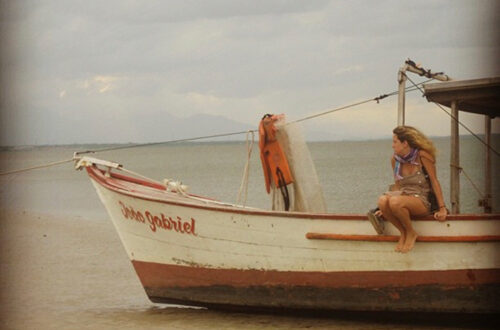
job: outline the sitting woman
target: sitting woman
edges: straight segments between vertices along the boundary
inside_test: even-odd
[[[385,193],[379,198],[378,203],[379,210],[374,214],[382,216],[399,230],[401,234],[395,251],[406,253],[412,249],[418,236],[417,232],[412,228],[411,216],[424,216],[431,212],[428,196],[431,189],[435,194],[439,208],[434,214],[435,219],[442,221],[446,220],[447,213],[440,184],[436,176],[435,157],[436,149],[431,141],[417,129],[409,126],[398,126],[393,131],[393,140],[392,147],[394,151],[391,161],[394,173],[395,184],[393,190]],[[428,181],[425,175],[425,171],[428,175]]]

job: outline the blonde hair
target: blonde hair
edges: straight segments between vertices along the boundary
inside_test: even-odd
[[[432,141],[425,136],[422,132],[415,128],[410,126],[397,126],[393,131],[393,132],[401,142],[407,141],[410,147],[419,149],[427,152],[435,159],[437,151]]]

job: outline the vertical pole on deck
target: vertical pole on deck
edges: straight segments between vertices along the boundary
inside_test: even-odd
[[[458,123],[459,117],[457,101],[453,100],[451,103],[451,112],[452,116],[451,123],[451,155],[450,164],[451,168],[450,173],[450,190],[451,212],[453,214],[460,214],[460,203],[459,199],[460,193],[460,178],[459,176],[460,172],[459,149],[459,127]]]
[[[491,161],[491,149],[487,148],[486,152],[485,173],[485,194],[483,202],[484,212],[487,213],[492,213],[492,184]],[[491,118],[487,115],[485,115],[485,137],[487,146],[491,146]]]
[[[405,74],[406,69],[407,69],[406,65],[401,68],[400,69],[398,73],[398,85],[399,83],[398,92],[398,113],[397,126],[401,126],[405,124],[405,86],[407,78]]]

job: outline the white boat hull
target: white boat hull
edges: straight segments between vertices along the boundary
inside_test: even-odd
[[[225,205],[161,190],[153,185],[148,187],[137,180],[133,182],[123,177],[107,177],[95,167],[88,167],[87,170],[151,301],[177,303],[200,306],[228,306],[246,308],[278,308],[368,310],[470,312],[499,312],[495,302],[500,290],[500,216],[456,216],[445,222],[423,219],[415,221],[415,228],[421,240],[409,254],[394,253],[396,229],[389,225],[385,236],[377,236],[365,216],[358,215],[308,214],[273,212]]]

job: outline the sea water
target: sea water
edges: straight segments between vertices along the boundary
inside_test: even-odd
[[[118,162],[128,169],[159,181],[166,178],[180,181],[190,187],[188,192],[235,204],[248,157],[246,142],[209,142],[204,143],[187,143],[124,149],[94,154],[89,156]],[[378,196],[386,190],[393,181],[390,160],[392,153],[390,140],[368,141],[312,142],[308,144],[322,187],[329,213],[364,213],[375,206]],[[69,162],[62,165],[1,177],[0,204],[5,207],[31,211],[106,217],[106,213],[85,172],[74,171],[73,163]],[[461,137],[460,165],[465,173],[460,176],[460,213],[479,213],[483,211],[478,202],[484,192],[485,147],[471,136]],[[75,151],[103,149],[102,145],[88,146],[52,146],[5,149],[0,152],[0,168],[2,172],[71,158]],[[271,207],[270,196],[266,193],[257,143],[255,143],[250,159],[248,194],[246,205],[266,209]],[[449,209],[450,165],[450,138],[434,138],[437,151],[437,171],[446,203]],[[500,212],[499,157],[493,154],[492,165],[493,209]],[[498,137],[494,146],[498,149]]]

